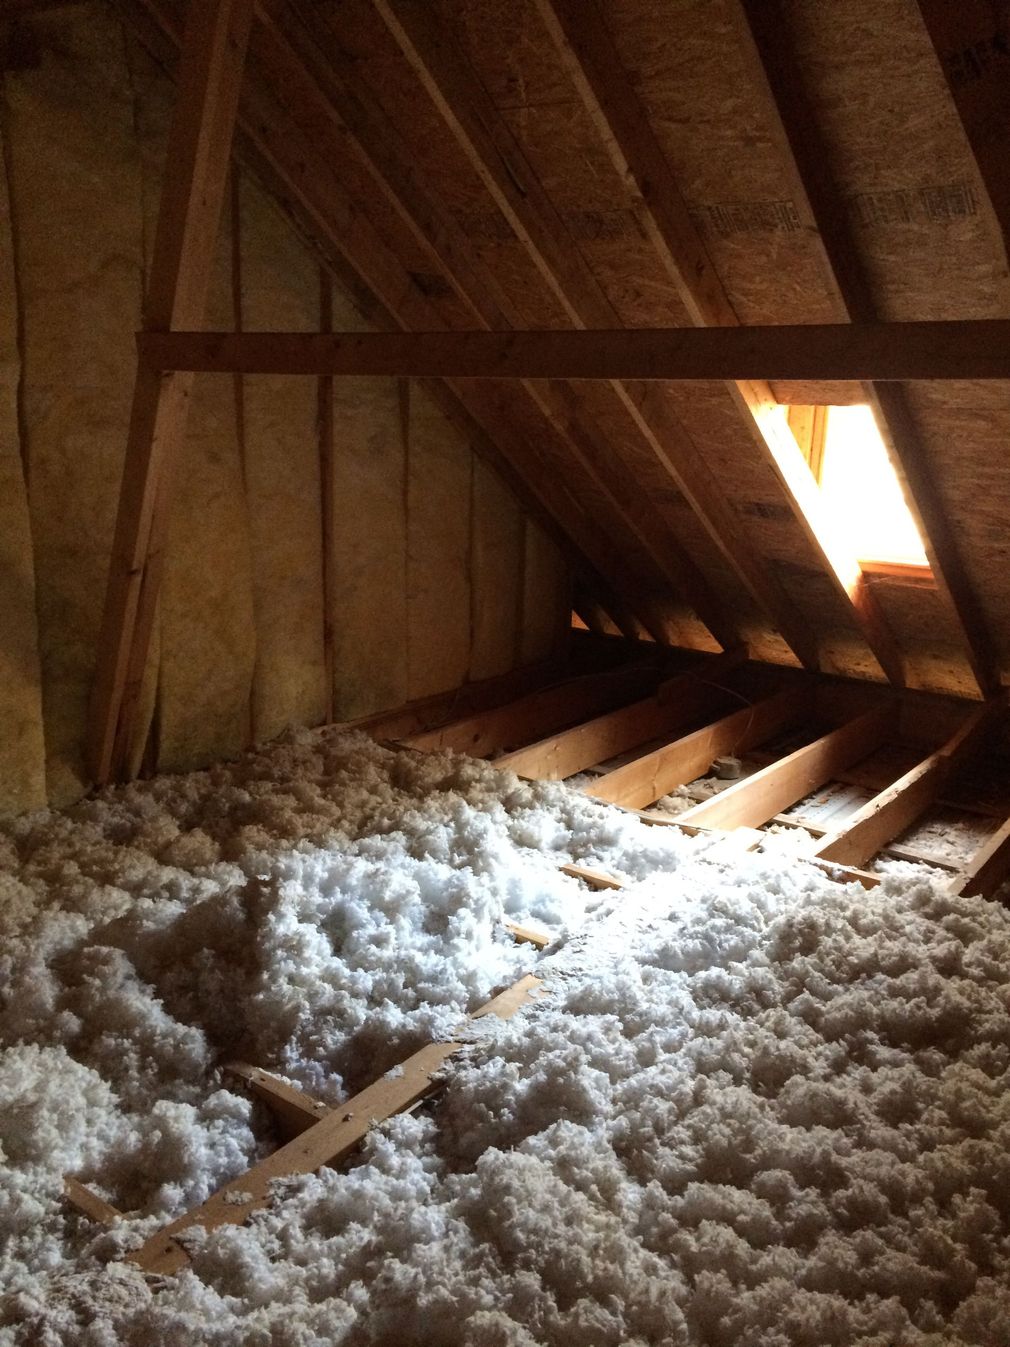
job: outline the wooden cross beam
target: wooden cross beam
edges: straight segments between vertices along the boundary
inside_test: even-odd
[[[272,1183],[280,1178],[309,1173],[347,1157],[359,1145],[374,1124],[408,1108],[437,1088],[435,1074],[463,1045],[461,1041],[427,1044],[400,1064],[399,1075],[386,1075],[297,1134],[293,1139],[224,1186],[199,1207],[174,1220],[129,1257],[146,1272],[172,1275],[186,1265],[189,1255],[175,1237],[196,1226],[211,1230],[226,1224],[243,1225],[251,1214],[269,1204]],[[468,1017],[472,1020],[489,1014],[508,1019],[542,990],[543,982],[528,974]]]
[[[455,379],[660,380],[866,380],[881,381],[965,379],[1010,380],[1010,319],[708,328],[321,333],[249,332],[143,332],[136,339],[145,370],[244,374],[431,377]]]

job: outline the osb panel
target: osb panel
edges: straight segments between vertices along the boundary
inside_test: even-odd
[[[773,565],[773,571],[788,596],[800,611],[830,614],[833,625],[828,625],[823,616],[818,631],[818,648],[823,672],[876,681],[884,680],[884,674],[843,604],[833,583],[824,572],[811,570],[788,560],[781,560]]]
[[[415,385],[410,383],[408,455],[407,515],[408,698],[412,700],[452,689],[467,680],[471,641],[470,547],[470,515],[472,456],[466,443],[428,396]]]
[[[1010,315],[1010,278],[985,205],[985,194],[928,35],[913,0],[853,0],[833,8],[830,24],[803,0],[789,0],[789,21],[802,62],[805,84],[830,150],[832,170],[852,222],[855,243],[871,278],[880,316],[891,319],[983,318]]]
[[[877,577],[872,580],[874,592],[885,617],[907,656],[909,686],[916,689],[969,697],[977,695],[977,685],[966,665],[963,648],[948,608],[936,591],[909,587]]]
[[[406,507],[406,463],[401,405],[396,381],[385,379],[338,379],[334,385],[335,440],[332,548],[335,562],[334,627],[334,716],[339,721],[397,706],[407,700]]]
[[[87,787],[82,752],[129,410],[130,383],[134,364],[133,336],[139,321],[142,275],[139,163],[133,131],[133,98],[125,65],[121,30],[104,9],[73,9],[33,21],[39,64],[5,74],[14,227],[17,239],[24,356],[23,418],[34,548],[49,799],[55,806],[70,803]]]
[[[564,561],[557,547],[538,525],[528,520],[526,524],[522,630],[520,654],[522,663],[533,663],[563,654],[567,636],[570,630],[571,582]]]
[[[609,0],[605,15],[623,63],[648,111],[651,124],[721,280],[742,323],[829,322],[836,316],[816,248],[807,236],[783,182],[779,159],[726,5],[720,0],[678,0],[661,6],[638,0]]]
[[[940,499],[954,529],[958,548],[965,563],[978,601],[1006,668],[1010,665],[1010,567],[1008,563],[1008,520],[1010,516],[1010,475],[1007,464],[1007,446],[1010,441],[1010,385],[998,382],[958,384],[919,383],[908,385],[908,400],[917,421],[924,451],[928,454]]]
[[[582,252],[602,287],[615,321],[630,325],[685,323],[684,308],[637,218],[634,199],[613,166],[599,136],[567,76],[538,17],[526,1],[507,5],[507,15],[484,4],[455,4],[454,13],[471,62],[503,112],[570,234],[569,244]],[[777,559],[796,559],[814,574],[822,565],[792,515],[777,480],[764,461],[745,424],[746,414],[722,386],[672,386],[645,394],[658,415],[651,418],[662,444],[680,427],[695,449],[702,478],[710,471],[712,492],[726,496],[739,512],[741,533],[752,540],[758,552]],[[581,386],[576,396],[629,472],[632,486],[653,499],[672,485],[669,474],[617,404],[610,408],[601,392]],[[804,615],[820,633],[849,624],[847,606],[829,586],[818,603],[803,608]],[[694,520],[687,522],[679,539],[708,575],[718,551],[706,531]],[[739,589],[739,577],[730,577],[731,587]],[[600,299],[589,297],[597,313]]]
[[[521,626],[525,539],[523,516],[511,492],[485,463],[474,457],[471,505],[471,551],[470,556],[472,645],[470,659],[470,678],[477,680],[507,672],[516,662]]]
[[[242,380],[244,419],[243,455],[252,551],[256,654],[252,701],[254,738],[270,739],[289,726],[319,724],[326,716],[327,694],[323,639],[322,537],[319,442],[317,428],[318,385],[314,379],[259,376]],[[274,204],[247,175],[240,176],[240,242],[243,327],[248,330],[318,331],[320,310],[319,266]]]
[[[0,125],[0,633],[0,726],[0,814],[40,808],[45,804],[45,749],[43,733],[34,567],[27,498],[21,459],[17,403],[20,368],[12,227],[8,197],[3,133]]]

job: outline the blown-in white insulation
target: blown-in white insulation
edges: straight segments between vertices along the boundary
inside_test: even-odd
[[[710,844],[644,825],[559,785],[529,785],[468,759],[389,752],[360,736],[309,734],[208,773],[161,778],[0,828],[0,1036],[0,1280],[0,1344],[243,1344],[284,1347],[377,1343],[507,1347],[687,1343],[716,1347],[919,1347],[1010,1344],[1010,922],[1000,905],[949,896],[923,877],[890,875],[875,892],[840,885],[785,855],[718,860]],[[536,964],[551,993],[511,1022],[484,1021],[437,1102],[373,1129],[363,1154],[345,1169],[289,1182],[251,1226],[191,1237],[192,1270],[152,1287],[122,1254],[278,1144],[268,1118],[219,1067],[235,1055],[285,1074],[333,1103],[347,1097]],[[77,1174],[130,1218],[106,1231],[69,1212],[60,1200],[63,1173]],[[638,883],[596,896],[556,871],[567,860],[616,868]],[[504,934],[503,917],[548,927],[560,940],[543,958]]]

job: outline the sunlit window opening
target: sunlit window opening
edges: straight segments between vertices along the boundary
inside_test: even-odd
[[[928,568],[928,562],[918,530],[910,513],[869,405],[817,407],[790,407],[787,419],[806,455],[835,521],[841,526],[861,564],[886,563],[902,566]]]

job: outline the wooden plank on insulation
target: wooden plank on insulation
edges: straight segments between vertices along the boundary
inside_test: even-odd
[[[129,1257],[146,1272],[171,1275],[187,1265],[189,1255],[173,1236],[196,1226],[211,1231],[225,1224],[243,1225],[250,1215],[269,1204],[272,1183],[281,1178],[312,1172],[346,1158],[362,1142],[373,1125],[405,1109],[437,1089],[434,1077],[447,1060],[463,1046],[459,1041],[428,1044],[399,1065],[399,1074],[383,1077],[326,1115],[322,1120],[224,1186],[199,1207],[170,1223]],[[507,1020],[525,1006],[544,987],[540,980],[529,974],[475,1012],[470,1020],[493,1014]]]

